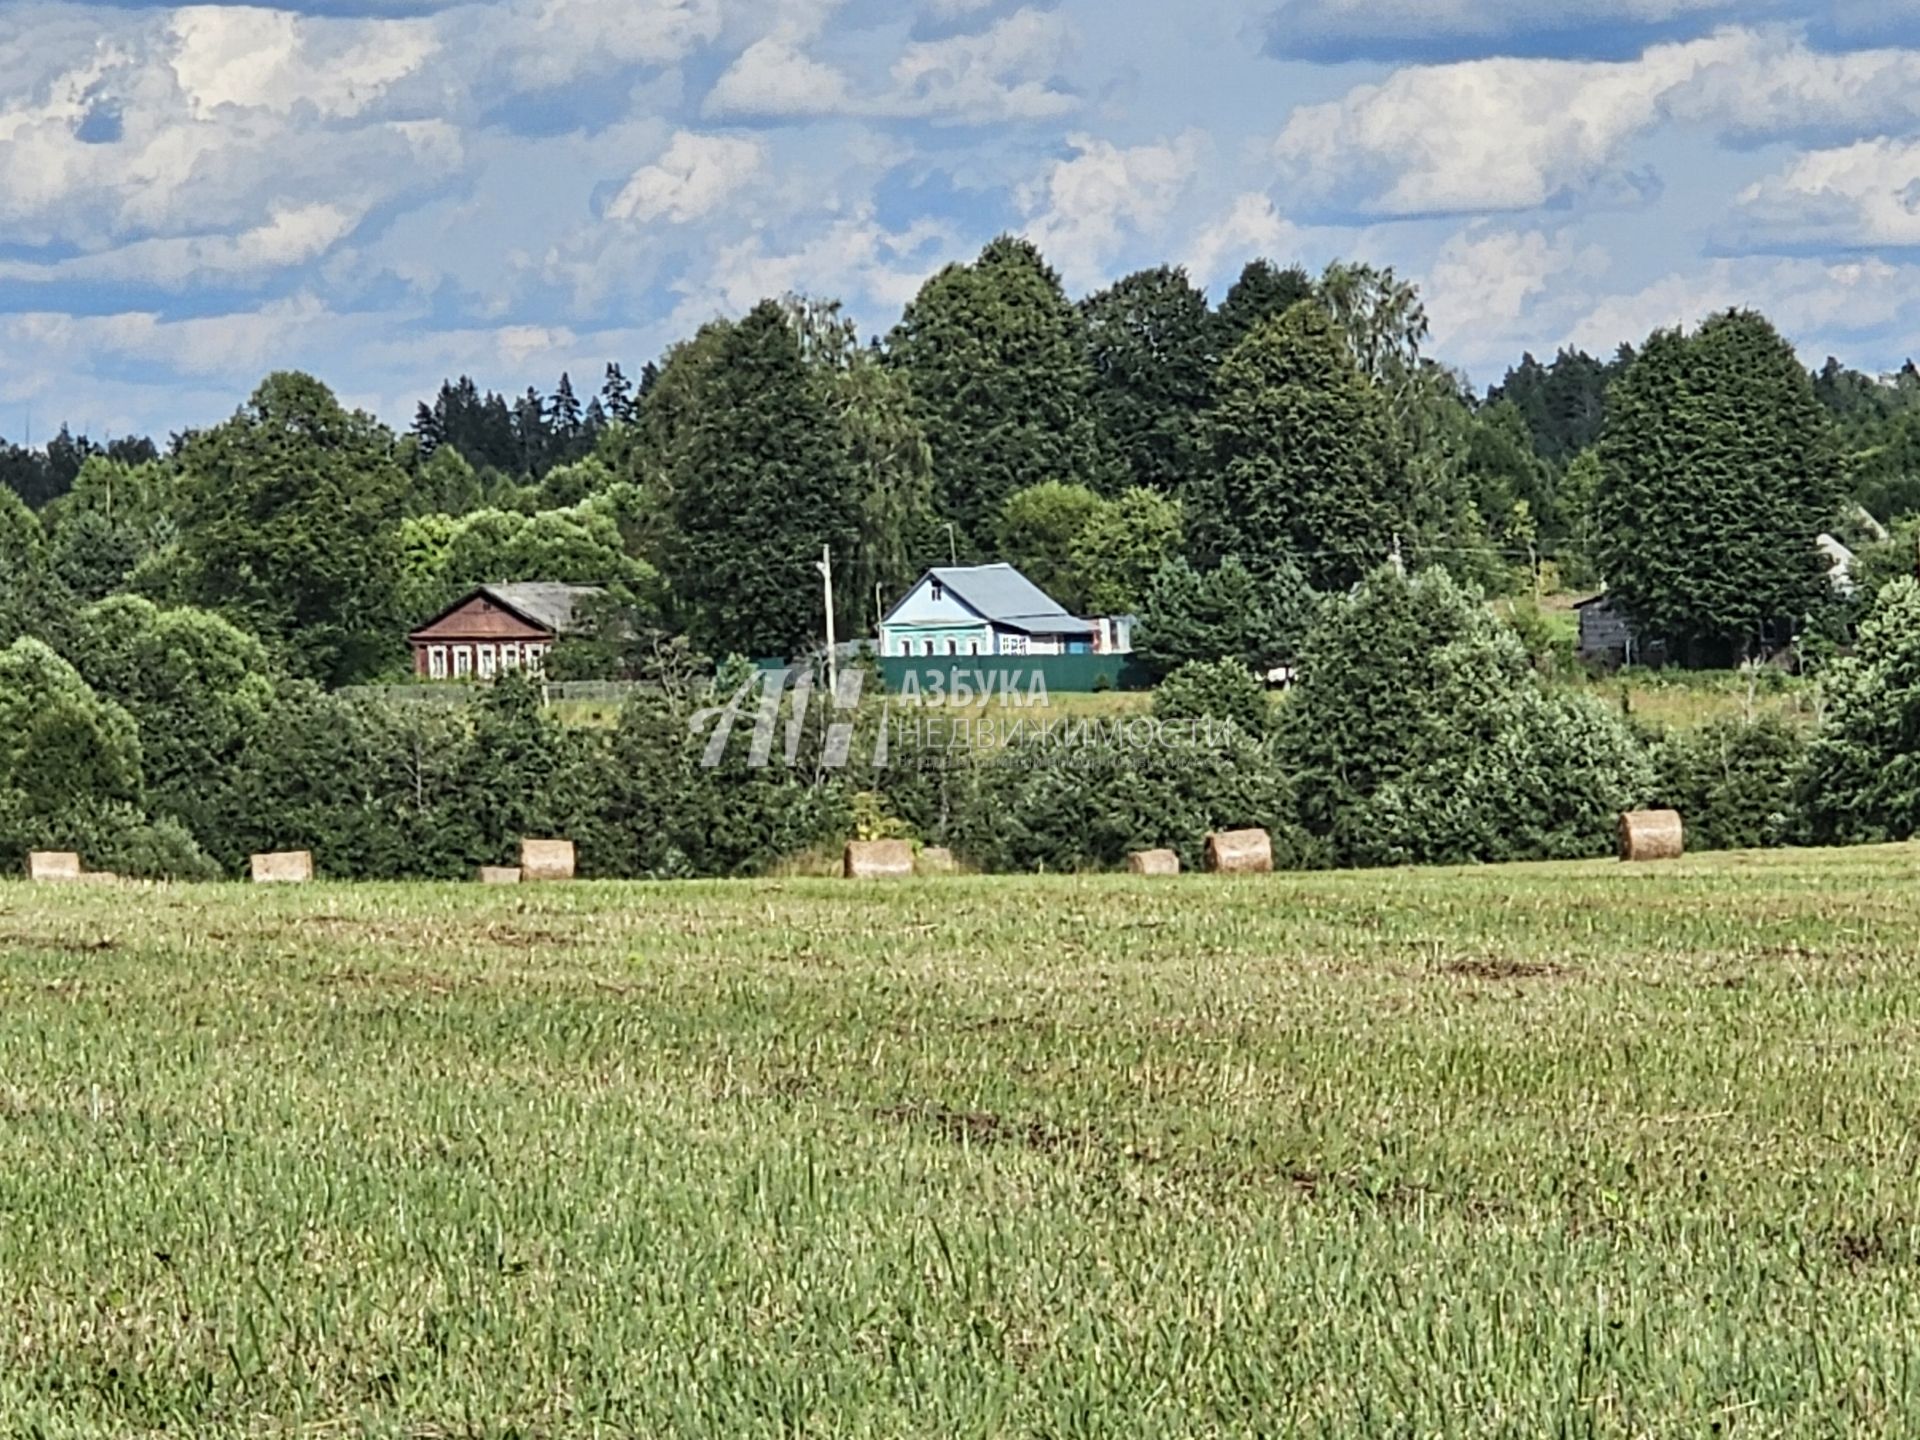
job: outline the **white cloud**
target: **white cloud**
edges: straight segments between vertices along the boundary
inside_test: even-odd
[[[423,68],[439,47],[430,22],[409,20],[337,21],[311,19],[284,11],[243,6],[200,5],[174,10],[170,26],[173,49],[170,65],[194,117],[203,119],[224,105],[284,113],[304,104],[330,116],[355,115],[379,99],[392,84]]]
[[[1793,243],[1823,242],[1851,247],[1920,247],[1920,141],[1881,138],[1845,147],[1804,153],[1783,172],[1748,187],[1740,196],[1741,214],[1761,235]]]
[[[1920,354],[1920,267],[1896,265],[1875,259],[1839,263],[1810,259],[1746,259],[1717,260],[1697,269],[1675,272],[1637,291],[1603,298],[1569,327],[1568,339],[1594,353],[1606,353],[1622,341],[1638,344],[1655,329],[1694,325],[1716,312],[1739,307],[1759,309],[1809,357],[1817,359],[1844,346],[1847,336],[1879,332],[1886,342]]]
[[[1604,271],[1608,257],[1598,246],[1582,246],[1569,234],[1552,235],[1540,230],[1517,231],[1474,228],[1448,240],[1429,271],[1423,288],[1436,332],[1444,345],[1447,335],[1465,335],[1477,328],[1508,326],[1522,317],[1538,297]]]
[[[904,306],[939,264],[958,257],[959,243],[945,226],[923,220],[899,232],[887,230],[867,211],[812,229],[810,240],[792,249],[770,251],[766,237],[758,234],[720,247],[710,268],[676,286],[684,298],[669,324],[682,335],[717,315],[743,313],[764,298],[795,292],[834,297],[861,297],[894,310]]]
[[[916,119],[973,124],[1058,118],[1078,108],[1078,99],[1057,87],[1056,75],[1071,46],[1072,32],[1060,15],[1023,9],[974,34],[909,44],[892,64],[887,83],[856,82],[843,71],[809,54],[810,26],[786,23],[748,47],[709,92],[704,111],[713,116],[799,117],[833,115]]]
[[[662,66],[676,63],[722,34],[721,0],[517,0],[510,5],[473,6],[480,36],[475,48],[494,47],[513,86],[531,90],[554,89],[583,75],[639,66]]]
[[[1203,286],[1234,279],[1247,261],[1259,257],[1282,259],[1298,249],[1302,232],[1280,214],[1270,197],[1260,192],[1247,192],[1236,197],[1227,211],[1201,228],[1187,249],[1186,266],[1192,278]]]
[[[663,155],[653,164],[637,170],[606,207],[608,219],[645,224],[662,218],[681,225],[708,215],[761,172],[766,160],[765,146],[757,140],[682,131],[675,134]]]
[[[1125,149],[1083,133],[1068,137],[1076,155],[1052,164],[1041,181],[1023,188],[1019,200],[1029,216],[1026,232],[1072,286],[1088,289],[1107,277],[1109,263],[1131,234],[1156,233],[1188,190],[1207,148],[1204,135],[1192,130],[1171,142]]]
[[[261,280],[276,272],[318,258],[351,232],[361,216],[340,205],[318,203],[273,210],[265,223],[239,233],[144,239],[107,251],[50,263],[0,262],[0,278],[23,281],[99,281],[148,284],[176,292],[202,281],[230,284]]]
[[[1693,122],[1733,139],[1750,140],[1807,129],[1862,131],[1920,120],[1920,51],[1868,51],[1825,56],[1785,32],[1729,29],[1698,41],[1650,47],[1638,60],[1623,62],[1499,59],[1403,68],[1379,84],[1358,87],[1340,101],[1298,109],[1275,142],[1274,154],[1284,174],[1313,198],[1380,215],[1523,210],[1610,182],[1631,183],[1624,170],[1630,146],[1665,121]]]

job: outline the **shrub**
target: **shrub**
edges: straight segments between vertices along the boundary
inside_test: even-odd
[[[1908,839],[1920,831],[1920,637],[1920,583],[1904,577],[1885,584],[1861,626],[1855,654],[1835,661],[1821,681],[1825,705],[1825,726],[1809,746],[1801,800],[1811,832],[1817,843],[1839,844]]]
[[[1215,662],[1193,661],[1170,674],[1153,695],[1153,714],[1161,720],[1210,720],[1234,722],[1250,736],[1259,737],[1267,733],[1270,709],[1266,688],[1239,661],[1230,659]]]
[[[1775,716],[1752,721],[1721,720],[1695,730],[1675,732],[1663,738],[1655,750],[1659,804],[1683,814],[1690,850],[1755,849],[1790,844],[1798,824],[1796,791],[1807,756],[1807,743],[1800,733]]]

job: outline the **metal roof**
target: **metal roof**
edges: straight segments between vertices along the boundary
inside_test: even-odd
[[[1092,636],[1095,628],[1088,622],[1073,616],[1014,567],[1005,563],[985,566],[937,568],[929,572],[930,577],[955,594],[961,601],[991,623],[1030,634]]]
[[[579,632],[584,626],[574,618],[581,602],[602,593],[601,587],[557,582],[527,582],[482,585],[467,593],[413,633],[429,629],[477,598],[485,598],[558,637]]]

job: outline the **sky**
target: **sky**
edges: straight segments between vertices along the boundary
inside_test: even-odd
[[[270,369],[303,368],[399,427],[445,377],[470,372],[484,387],[549,390],[563,369],[590,391],[610,358],[634,371],[703,323],[788,291],[841,299],[866,332],[884,332],[927,276],[1007,230],[1035,238],[1076,296],[1144,266],[1178,262],[1217,299],[1250,257],[1320,268],[1337,257],[1390,265],[1423,286],[1438,354],[1487,387],[1523,354],[1576,344],[1596,353],[1736,304],[1767,312],[1808,358],[1888,371],[1920,351],[1920,0],[1747,0],[887,0],[304,0],[279,6],[7,3],[0,10],[0,435],[41,441],[63,422],[96,436],[168,432],[228,416]]]

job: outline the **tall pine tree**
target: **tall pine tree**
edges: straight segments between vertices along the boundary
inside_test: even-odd
[[[1607,423],[1599,448],[1602,471],[1597,502],[1600,564],[1617,602],[1647,636],[1664,638],[1698,663],[1727,663],[1784,640],[1793,626],[1833,598],[1815,538],[1836,522],[1843,492],[1831,423],[1794,351],[1762,315],[1732,310],[1708,320],[1693,336],[1669,330],[1655,334],[1610,393]]]
[[[1000,505],[1013,493],[1050,480],[1108,488],[1115,471],[1095,421],[1094,379],[1084,343],[1081,319],[1033,244],[1005,236],[988,245],[975,264],[950,266],[925,285],[891,336],[890,357],[909,375],[916,407],[933,449],[936,501],[944,517],[956,523],[968,551],[984,555]]]
[[[794,656],[823,634],[824,618],[815,563],[829,543],[840,556],[852,556],[859,524],[843,435],[824,407],[787,313],[777,302],[766,301],[737,324],[721,328],[696,376],[698,417],[677,448],[668,487],[673,525],[665,546],[666,572],[693,641],[711,654],[741,653],[756,658]]]
[[[1129,276],[1082,303],[1088,346],[1097,380],[1095,405],[1103,431],[1130,472],[1131,483],[1171,493],[1179,490],[1192,473],[1196,459],[1198,423],[1208,398],[1214,363],[1215,328],[1204,296],[1179,269],[1163,267]]]
[[[1386,559],[1409,524],[1408,498],[1393,461],[1392,431],[1383,400],[1372,383],[1358,369],[1337,326],[1318,305],[1303,303],[1257,328],[1222,364],[1206,429],[1211,469],[1210,485],[1197,499],[1194,521],[1203,562],[1237,554],[1257,576],[1278,570],[1293,556],[1316,589],[1346,588]]]

